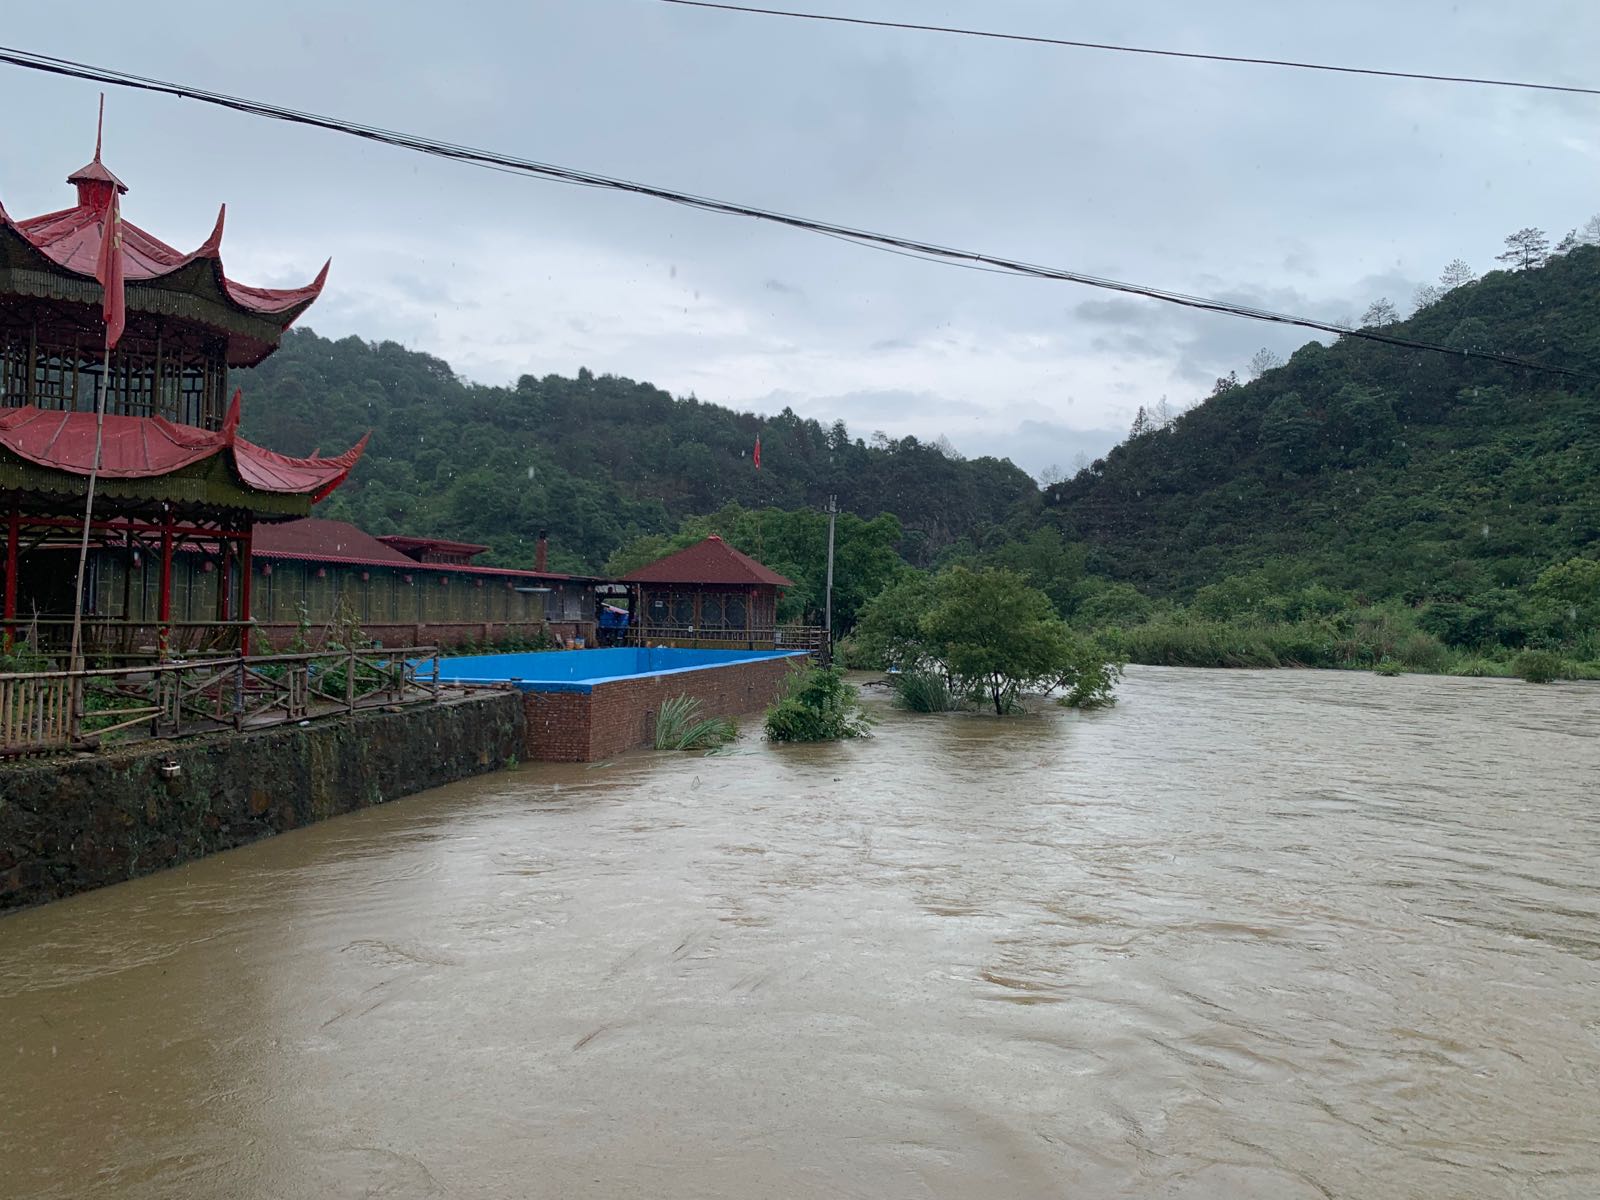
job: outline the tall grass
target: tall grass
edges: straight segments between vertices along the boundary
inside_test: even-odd
[[[1436,637],[1408,625],[1404,619],[1384,609],[1368,609],[1352,618],[1289,622],[1166,621],[1109,631],[1103,636],[1114,652],[1129,662],[1153,665],[1236,668],[1273,668],[1282,667],[1374,669],[1386,660],[1414,672],[1442,672],[1452,663],[1452,654]]]
[[[897,705],[911,711],[925,713],[938,713],[961,710],[967,707],[966,701],[960,696],[952,692],[946,679],[941,675],[934,672],[911,671],[902,673],[894,677],[893,684]]]
[[[736,723],[729,719],[701,716],[701,701],[685,695],[662,702],[656,718],[654,742],[655,749],[679,751],[716,749],[737,737],[738,729]]]

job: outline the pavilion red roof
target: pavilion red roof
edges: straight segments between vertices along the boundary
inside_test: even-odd
[[[220,253],[226,209],[223,205],[210,235],[196,250],[186,255],[123,217],[125,280],[130,284],[169,285],[172,290],[192,292],[200,288],[224,306],[244,315],[267,319],[282,332],[321,294],[329,266],[326,262],[314,280],[304,287],[284,289],[262,288],[239,283],[227,277]],[[23,220],[12,219],[0,204],[0,239],[10,240],[24,257],[30,252],[54,269],[92,281],[100,248],[104,216],[113,188],[126,193],[127,187],[99,161],[98,149],[94,160],[68,177],[78,188],[78,203],[70,208]],[[255,365],[274,348],[259,338],[230,338],[229,363],[233,366]],[[129,310],[139,309],[137,295],[129,295]]]
[[[105,414],[98,474],[103,477],[127,479],[163,476],[224,452],[241,482],[256,491],[311,496],[314,501],[322,499],[345,479],[363,452],[367,438],[339,456],[295,458],[262,448],[237,435],[239,400],[237,392],[221,431],[171,423],[163,418]],[[51,469],[87,476],[93,469],[97,418],[93,412],[48,411],[29,405],[0,411],[0,446],[27,460]]]
[[[621,581],[633,583],[752,585],[793,587],[793,582],[727,544],[716,534],[698,543],[657,560],[623,576]]]

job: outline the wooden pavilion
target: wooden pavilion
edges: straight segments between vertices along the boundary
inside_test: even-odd
[[[632,593],[631,638],[639,644],[767,649],[788,645],[811,650],[819,632],[803,626],[783,627],[777,622],[777,601],[793,582],[713,535],[623,576],[619,582],[628,585]]]
[[[221,254],[225,207],[203,244],[185,255],[117,215],[126,186],[101,162],[98,144],[93,161],[67,177],[78,193],[73,207],[17,221],[0,206],[0,520],[5,527],[3,622],[8,644],[25,625],[45,649],[61,645],[74,605],[75,555],[60,552],[81,537],[89,475],[97,473],[91,531],[96,562],[121,561],[122,594],[84,581],[86,644],[92,654],[113,641],[164,655],[174,644],[248,650],[253,530],[258,523],[300,518],[347,477],[366,441],[337,456],[294,458],[255,445],[238,434],[241,395],[228,396],[228,370],[256,365],[275,350],[284,331],[321,294],[328,265],[304,288],[272,289],[242,285],[225,274]],[[102,287],[95,276],[104,238],[119,223],[127,326],[108,359],[102,448],[96,470],[96,395],[103,371]],[[208,557],[206,618],[177,628],[172,616],[173,560],[179,550]],[[157,570],[155,621],[133,634],[129,591],[140,570]]]

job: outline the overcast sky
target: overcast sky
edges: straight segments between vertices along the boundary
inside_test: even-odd
[[[1352,318],[1381,295],[1402,305],[1453,256],[1488,270],[1506,232],[1533,223],[1560,235],[1600,209],[1600,99],[1098,53],[693,10],[646,0],[515,0],[467,4],[167,3],[87,5],[69,22],[58,3],[6,4],[5,44],[740,202],[1088,272],[1332,319]],[[1289,331],[1084,289],[930,265],[810,235],[640,199],[522,179],[171,99],[113,90],[108,98],[105,162],[130,185],[126,216],[186,251],[208,234],[218,202],[228,202],[227,270],[247,284],[300,285],[331,255],[330,285],[304,321],[326,335],[389,339],[444,357],[465,377],[492,383],[588,366],[739,408],[844,418],[854,434],[947,435],[965,454],[1003,453],[1034,473],[1119,441],[1139,404],[1192,402],[1264,344],[1286,353],[1304,338]],[[1337,6],[1261,1],[797,0],[791,7],[1078,39],[1596,86],[1600,7],[1589,0],[1346,0]],[[17,218],[68,205],[64,176],[92,153],[96,87],[0,66],[0,201]]]

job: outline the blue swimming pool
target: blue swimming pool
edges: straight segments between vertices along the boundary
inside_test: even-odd
[[[784,650],[761,651],[650,647],[611,648],[469,656],[440,659],[440,681],[475,685],[509,683],[523,691],[558,692],[590,692],[597,685],[624,679],[678,673],[779,658],[805,658],[805,652]]]

